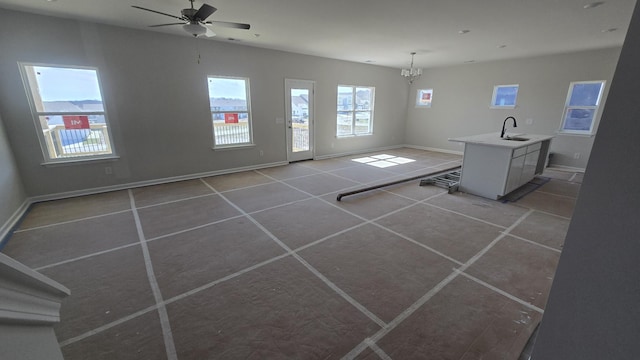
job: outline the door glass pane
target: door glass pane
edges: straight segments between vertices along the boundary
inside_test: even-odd
[[[309,136],[309,89],[291,89],[291,113],[292,127],[291,136],[292,152],[310,151]]]

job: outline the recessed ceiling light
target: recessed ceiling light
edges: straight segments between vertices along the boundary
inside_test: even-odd
[[[618,30],[618,28],[611,28],[607,29],[601,30],[602,33],[607,33],[614,32]]]
[[[55,2],[58,0],[45,0],[48,2]]]
[[[373,60],[366,60],[365,63],[375,63],[375,61]]]
[[[466,29],[462,29],[464,30],[459,30],[458,33],[461,34],[466,34],[470,32],[470,30]]]
[[[254,35],[256,38],[262,36],[260,34],[256,33]]]
[[[594,2],[587,4],[586,4],[582,7],[585,9],[590,9],[598,7],[604,4],[606,2],[600,1],[596,2]]]
[[[473,63],[476,61],[474,60],[466,60],[468,61],[464,61],[464,63]]]
[[[499,49],[505,48],[508,46],[504,44],[500,44],[502,45],[498,45],[497,48],[501,48]]]

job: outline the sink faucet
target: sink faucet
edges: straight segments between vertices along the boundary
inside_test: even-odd
[[[504,120],[502,129],[500,138],[503,138],[505,133],[505,128],[507,120],[512,119],[514,127],[517,127],[516,119],[512,116],[509,116]]]

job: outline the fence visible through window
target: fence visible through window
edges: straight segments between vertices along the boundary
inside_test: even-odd
[[[250,139],[249,124],[245,122],[234,123],[214,122],[215,142],[216,146],[237,144],[250,143]]]

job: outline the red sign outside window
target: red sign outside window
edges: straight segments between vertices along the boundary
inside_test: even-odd
[[[72,129],[90,129],[90,125],[89,123],[88,116],[79,116],[63,115],[63,120],[65,127],[65,129],[69,130]]]
[[[238,114],[236,113],[225,113],[225,123],[238,123]]]

